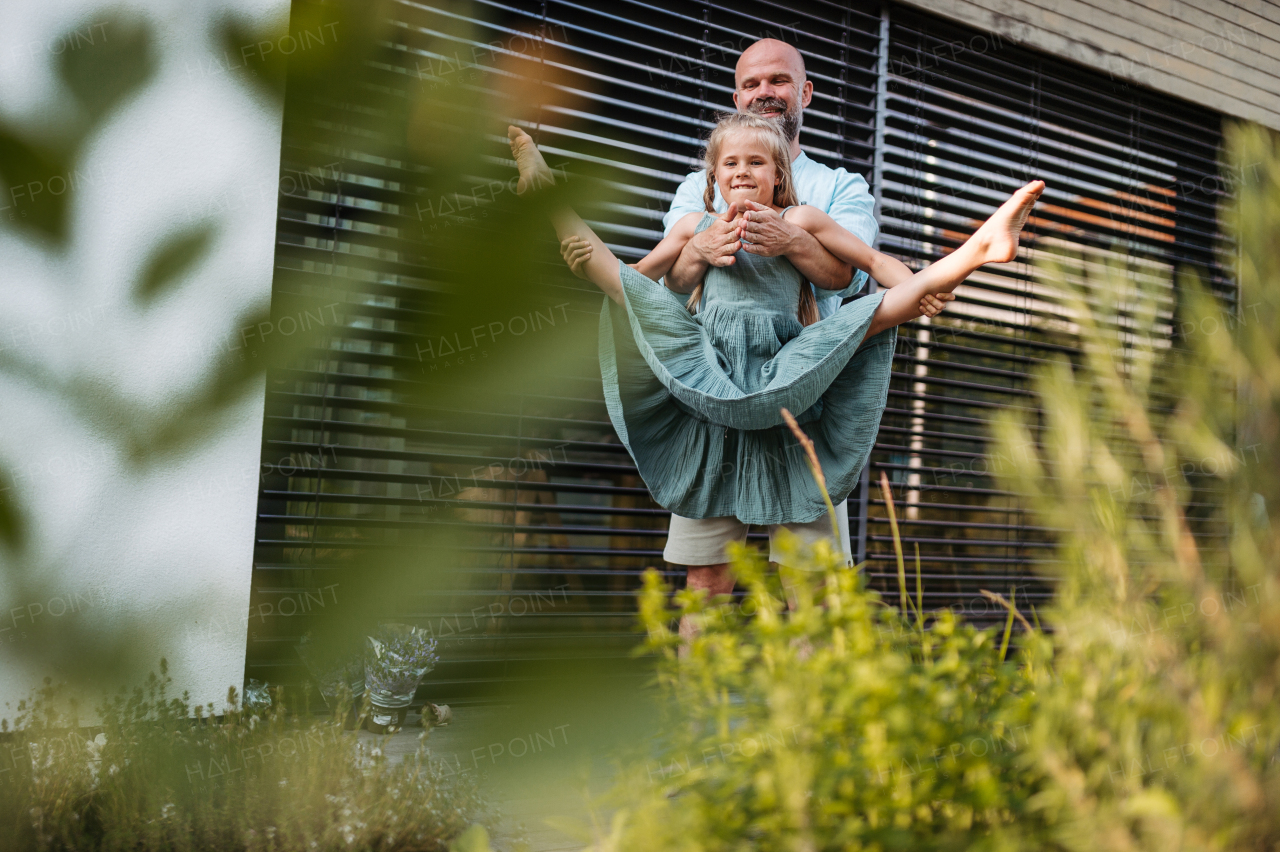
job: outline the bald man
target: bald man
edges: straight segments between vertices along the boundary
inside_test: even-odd
[[[802,56],[795,47],[776,39],[763,39],[746,48],[736,64],[733,100],[739,112],[759,114],[776,120],[790,142],[794,182],[800,202],[816,206],[870,246],[879,232],[867,183],[860,175],[818,164],[801,151],[798,139],[804,109],[812,101],[813,83],[807,79]],[[726,266],[738,249],[764,256],[784,256],[814,285],[820,317],[828,317],[838,309],[843,299],[858,292],[868,280],[865,271],[856,271],[826,250],[811,234],[787,222],[774,211],[762,208],[745,213],[743,243],[715,239],[732,226],[718,222],[689,241],[666,279],[666,285],[677,292],[690,293],[711,265]],[[725,546],[746,538],[747,526],[735,518],[687,519],[673,514],[664,559],[688,567],[688,588],[705,590],[711,595],[730,593],[735,585],[726,563]],[[705,169],[689,175],[679,188],[664,222],[666,233],[687,213],[704,211]],[[809,542],[832,537],[830,522],[824,517],[807,524],[783,524],[770,528],[770,539],[783,526]],[[836,546],[851,565],[846,501],[836,507],[841,536]],[[722,214],[728,210],[716,187],[715,210]],[[687,639],[695,627],[686,621],[681,622],[681,634]],[[771,561],[778,561],[771,548]]]

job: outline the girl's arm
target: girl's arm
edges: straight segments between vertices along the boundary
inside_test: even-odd
[[[681,217],[667,234],[652,251],[633,266],[638,272],[657,282],[666,276],[688,242],[694,235],[696,227],[704,214],[691,212]]]
[[[801,205],[788,211],[791,222],[812,234],[829,252],[858,269],[865,271],[881,285],[887,289],[905,283],[915,275],[905,264],[885,254],[875,250],[837,223],[828,215],[810,205]],[[937,316],[945,307],[945,302],[955,299],[954,293],[946,292],[937,294],[927,293],[922,295],[919,305],[920,314],[927,317]]]
[[[909,279],[914,273],[903,263],[885,254],[875,250],[837,223],[828,215],[812,205],[801,205],[788,210],[789,221],[809,232],[829,251],[838,258],[867,273],[884,287],[892,287]]]

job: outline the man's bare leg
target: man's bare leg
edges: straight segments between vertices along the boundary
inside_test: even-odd
[[[706,590],[708,600],[718,595],[729,594],[734,590],[735,580],[727,562],[704,566],[688,566],[686,587],[691,590]],[[701,630],[694,617],[682,616],[679,626],[679,635],[681,639],[679,655],[682,659],[687,657],[692,640]]]
[[[986,263],[1000,263],[1012,261],[1016,257],[1019,235],[1036,201],[1044,189],[1044,182],[1037,180],[1026,185],[1016,192],[957,250],[927,267],[908,280],[887,291],[874,315],[865,337],[870,337],[884,330],[921,316],[918,304],[925,295],[951,292],[974,271]]]

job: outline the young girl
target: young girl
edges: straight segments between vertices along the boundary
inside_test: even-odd
[[[782,421],[781,408],[791,410],[815,445],[833,502],[842,502],[855,486],[872,448],[886,402],[897,325],[922,315],[922,300],[950,292],[983,263],[1014,260],[1019,232],[1045,184],[1037,180],[1021,188],[959,249],[918,273],[872,249],[815,208],[797,204],[791,185],[788,145],[771,121],[736,113],[721,120],[708,140],[706,159],[708,173],[707,214],[685,216],[649,255],[632,267],[621,263],[574,211],[565,207],[551,216],[559,238],[570,242],[571,265],[609,295],[600,319],[600,358],[607,407],[613,424],[657,503],[685,518],[735,518],[746,524],[805,523],[820,518],[827,509],[796,441]],[[810,286],[784,257],[763,257],[739,250],[730,266],[710,268],[688,302],[656,282],[670,270],[688,239],[711,225],[712,179],[729,207],[724,220],[733,221],[753,204],[773,209],[815,236],[833,254],[892,288],[851,302],[818,323]],[[519,192],[555,180],[528,134],[512,126],[508,134],[520,173]]]

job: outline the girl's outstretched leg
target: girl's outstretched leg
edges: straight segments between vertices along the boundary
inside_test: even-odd
[[[866,337],[921,316],[919,305],[924,296],[951,292],[973,272],[986,263],[1011,262],[1016,256],[1019,235],[1036,201],[1044,189],[1045,182],[1038,180],[1027,184],[1012,195],[961,247],[886,292],[872,319]]]
[[[580,270],[582,276],[593,282],[612,299],[621,305],[623,301],[618,260],[588,225],[569,206],[552,210],[551,217],[558,239],[562,241],[571,236],[576,236],[590,244],[592,251]],[[520,174],[516,192],[522,195],[531,190],[555,184],[555,177],[530,136],[518,127],[510,126],[508,130],[509,143]]]

